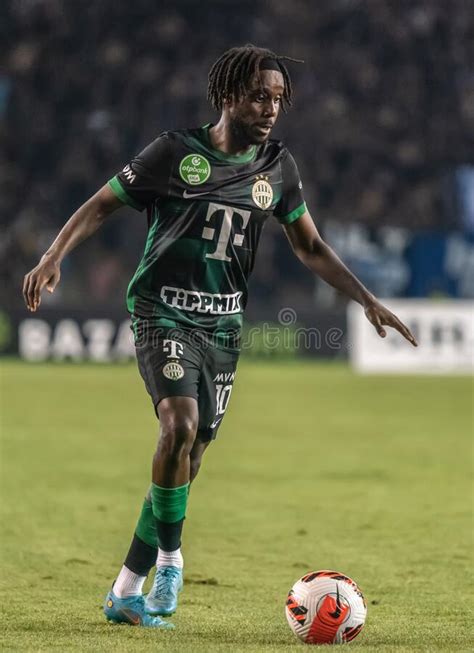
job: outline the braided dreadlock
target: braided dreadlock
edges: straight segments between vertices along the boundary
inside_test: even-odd
[[[232,48],[223,53],[214,63],[209,72],[207,97],[213,107],[219,112],[222,108],[224,99],[229,98],[236,100],[244,95],[248,89],[249,81],[254,77],[259,75],[260,62],[264,59],[272,59],[277,62],[283,76],[284,87],[282,107],[284,111],[292,104],[292,86],[289,73],[283,61],[288,61],[304,63],[300,60],[278,55],[267,49],[259,48],[251,44],[246,44],[245,46]]]

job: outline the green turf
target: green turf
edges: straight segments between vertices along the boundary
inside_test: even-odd
[[[191,496],[185,532],[186,583],[173,633],[107,625],[101,613],[101,601],[122,562],[147,484],[156,431],[152,408],[134,366],[35,365],[7,362],[2,365],[2,469],[3,527],[2,651],[165,651],[175,653],[301,651],[284,618],[284,601],[290,585],[307,571],[331,567],[354,577],[366,595],[369,611],[366,629],[350,646],[361,651],[471,651],[469,610],[471,581],[470,449],[471,385],[468,378],[414,377],[356,377],[345,366],[242,362],[230,406],[217,443],[211,446]]]

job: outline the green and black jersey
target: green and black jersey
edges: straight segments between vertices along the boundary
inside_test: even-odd
[[[281,142],[271,140],[260,146],[253,146],[248,153],[238,156],[228,155],[212,147],[208,134],[210,125],[196,129],[164,132],[109,181],[109,185],[120,200],[140,211],[146,209],[148,218],[148,235],[143,256],[128,288],[127,305],[133,319],[145,319],[158,326],[196,328],[225,337],[227,333],[239,331],[247,298],[247,281],[252,270],[262,229],[267,218],[273,214],[282,224],[290,224],[305,212],[301,181],[294,159]]]

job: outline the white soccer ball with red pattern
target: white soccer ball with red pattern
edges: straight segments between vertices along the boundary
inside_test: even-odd
[[[288,595],[285,610],[287,619],[291,629],[303,642],[310,644],[339,644],[349,642],[359,634],[363,627],[366,619],[367,609],[365,601],[361,591],[355,582],[350,578],[336,571],[323,570],[309,573],[304,576],[294,584]]]

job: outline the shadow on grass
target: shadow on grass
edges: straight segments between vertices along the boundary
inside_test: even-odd
[[[208,578],[184,577],[184,585],[199,585],[214,586],[218,586],[224,588],[235,588],[237,585],[220,583],[215,577]]]

